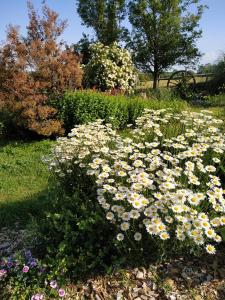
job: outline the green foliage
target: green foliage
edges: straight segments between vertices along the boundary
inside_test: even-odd
[[[75,181],[79,178],[79,183],[83,185],[82,178],[85,182],[85,189],[78,188],[70,195],[65,193],[69,191],[61,185],[61,191],[56,192],[51,209],[47,214],[46,220],[38,226],[39,241],[40,241],[39,247],[44,255],[47,253],[45,260],[55,275],[60,275],[63,269],[71,277],[80,278],[86,275],[91,275],[91,273],[106,270],[118,255],[114,242],[113,235],[114,233],[112,225],[108,224],[105,220],[104,214],[99,205],[94,201],[93,190],[93,186],[91,182],[87,182],[87,178],[79,177]]]
[[[145,95],[146,98],[150,100],[147,101],[152,101],[158,100],[161,102],[167,102],[169,106],[169,101],[173,102],[172,103],[176,102],[185,103],[180,97],[176,91],[177,90],[161,87],[163,88],[151,89],[153,88],[148,89],[150,88],[137,89],[135,92],[135,95],[142,97],[141,96]],[[184,106],[184,109],[187,108],[187,104],[185,108]]]
[[[142,243],[143,249],[136,247],[128,233],[128,240],[124,243],[119,242],[115,236],[115,225],[106,220],[104,211],[96,200],[96,187],[94,179],[86,175],[85,171],[78,167],[73,169],[75,176],[68,175],[64,177],[57,176],[58,187],[56,184],[51,192],[50,208],[46,211],[46,217],[44,222],[36,222],[36,228],[38,244],[38,254],[51,271],[51,278],[61,277],[63,272],[63,277],[78,280],[94,275],[105,272],[111,272],[120,267],[127,266],[136,266],[139,264],[143,265],[160,257],[149,255],[149,251],[157,253],[156,245],[151,239],[147,239]]]
[[[136,0],[134,1],[129,1],[129,19],[133,29],[131,35],[128,45],[133,51],[134,57],[137,67],[143,71],[152,73],[154,78],[154,88],[156,88],[159,75],[165,70],[177,64],[189,64],[199,57],[199,52],[196,46],[196,41],[201,35],[201,31],[198,27],[199,21],[202,15],[203,10],[203,6],[199,4],[199,0],[195,1],[189,0],[150,1],[144,0]],[[190,5],[196,5],[197,13],[190,12]]]
[[[198,72],[201,73],[213,73],[213,75],[211,76],[209,81],[197,84],[197,89],[203,93],[207,95],[211,95],[220,94],[225,92],[225,55],[224,53],[216,63],[212,64],[201,65],[199,68]]]
[[[215,84],[218,88],[218,91],[221,92],[225,92],[225,55],[224,53],[221,59],[220,59],[218,63],[215,67],[215,71],[214,80]]]
[[[59,101],[54,101],[53,105],[59,110],[59,118],[63,121],[65,130],[68,132],[74,127],[74,125],[86,123],[98,119],[103,119],[107,122],[113,123],[114,127],[122,129],[126,127],[127,124],[133,124],[138,116],[140,116],[144,109],[147,108],[157,109],[170,107],[175,111],[179,111],[188,107],[185,101],[177,100],[172,100],[171,98],[160,101],[156,100],[145,100],[137,97],[131,98],[124,96],[111,96],[103,93],[91,91],[78,91],[65,94],[64,98]]]
[[[98,41],[99,41],[105,45],[109,45],[115,42],[119,42],[124,32],[124,28],[121,26],[121,22],[125,17],[125,0],[77,0],[77,9],[78,13],[83,21],[83,24],[94,29]]]
[[[210,64],[209,63],[204,65],[200,65],[198,71],[198,73],[213,73],[218,76],[223,74],[223,78],[224,77],[225,71],[225,53],[221,55],[221,56],[216,63]]]
[[[84,34],[83,35],[81,39],[80,39],[78,43],[74,44],[73,47],[75,54],[81,57],[82,63],[84,65],[86,65],[89,61],[91,58],[91,52],[90,45],[94,42],[92,38],[91,40],[88,35]]]
[[[198,73],[201,74],[213,73],[215,72],[216,64],[212,64],[208,63],[209,64],[201,65],[200,65],[198,69]]]

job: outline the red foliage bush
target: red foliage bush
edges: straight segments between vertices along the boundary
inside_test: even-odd
[[[21,37],[17,26],[9,26],[7,34],[7,40],[4,46],[0,50],[0,107],[9,113],[14,124],[19,128],[33,131],[40,135],[47,136],[63,134],[63,130],[61,122],[55,118],[56,113],[56,109],[48,105],[48,99],[60,95],[66,90],[73,90],[81,86],[83,72],[80,66],[80,58],[74,54],[73,50],[65,45],[64,43],[59,41],[59,37],[63,32],[67,22],[58,20],[58,14],[45,6],[42,8],[43,16],[40,17],[29,1],[28,8],[29,24],[27,28],[27,37]]]

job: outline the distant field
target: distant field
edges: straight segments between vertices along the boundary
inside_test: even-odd
[[[146,82],[141,82],[139,86],[137,87],[141,89],[149,88],[153,88],[153,81],[144,81]],[[163,79],[159,81],[159,88],[167,87],[168,79]],[[206,77],[200,77],[197,76],[195,77],[196,83],[202,82],[205,82],[206,81]],[[171,83],[175,83],[175,80],[172,80]]]

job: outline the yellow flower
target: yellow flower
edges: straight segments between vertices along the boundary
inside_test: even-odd
[[[205,233],[207,236],[207,237],[212,238],[214,238],[216,236],[216,232],[212,229],[210,229],[210,228],[206,230]]]
[[[166,232],[161,232],[163,233],[159,233],[161,234],[159,235],[162,240],[166,240],[170,238],[169,234]]]
[[[207,253],[211,254],[215,254],[216,252],[216,250],[214,246],[210,244],[208,244],[207,246],[206,244],[206,249]]]

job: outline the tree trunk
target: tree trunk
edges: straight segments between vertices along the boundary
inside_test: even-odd
[[[159,76],[158,72],[154,72],[153,75],[153,89],[157,89],[158,87],[158,82]]]

